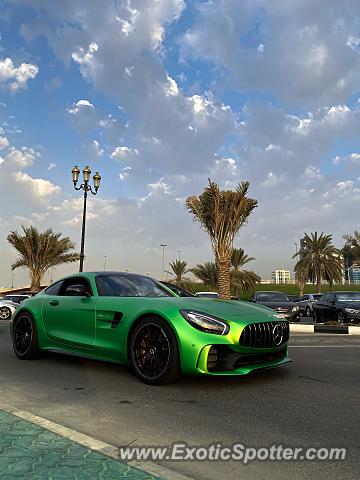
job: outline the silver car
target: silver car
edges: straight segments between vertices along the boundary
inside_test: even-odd
[[[16,309],[17,308],[18,308],[20,304],[6,300],[0,299],[0,320],[10,320]]]
[[[0,299],[0,320],[10,320],[14,312],[19,306],[21,302],[31,297],[30,295],[22,294],[8,294]]]
[[[310,293],[312,294],[305,294],[301,297],[300,298],[298,302],[299,308],[301,313],[305,314],[307,317],[311,317],[313,314],[313,307],[314,303],[318,301],[322,296],[322,294],[316,294]]]

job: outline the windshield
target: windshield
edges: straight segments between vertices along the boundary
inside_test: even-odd
[[[264,292],[262,293],[258,293],[256,299],[257,301],[262,302],[288,302],[289,298],[283,293],[279,292]]]
[[[360,302],[360,292],[343,292],[345,293],[337,294],[336,297],[337,301],[342,302]]]
[[[118,274],[110,274],[108,275],[98,275],[96,278],[96,283],[99,295],[100,296],[129,297],[170,297],[173,295],[163,288],[151,278],[134,274],[128,274],[124,275]]]

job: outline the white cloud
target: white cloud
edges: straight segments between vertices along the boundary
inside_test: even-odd
[[[219,0],[215,2],[199,2],[197,19],[194,26],[187,31],[183,38],[182,47],[182,58],[204,59],[213,62],[222,75],[221,80],[230,71],[229,84],[244,90],[260,90],[269,91],[290,103],[316,105],[333,104],[346,101],[355,89],[360,71],[360,59],[358,45],[358,19],[360,12],[360,4],[355,0],[347,0],[345,9],[342,2],[331,2],[331,9],[328,0],[318,0],[315,4],[301,0],[294,0],[290,2],[269,2],[265,0]],[[256,18],[257,28],[254,33],[254,22]],[[249,38],[245,43],[240,38]]]
[[[9,166],[16,166],[22,168],[32,166],[35,160],[41,156],[39,152],[30,147],[23,147],[20,149],[14,148],[16,147],[11,147],[8,153],[5,158],[6,161]]]
[[[98,158],[103,155],[104,151],[105,150],[101,147],[99,142],[95,139],[93,139],[88,148],[89,155],[92,157],[97,158]]]
[[[9,146],[9,142],[7,138],[2,136],[0,136],[0,150],[1,150]]]
[[[51,171],[55,169],[56,167],[56,163],[52,162],[51,162],[48,167],[48,171]]]
[[[37,76],[38,72],[38,68],[36,65],[28,63],[21,63],[17,68],[14,64],[10,58],[5,58],[0,61],[0,87],[6,88],[13,92],[23,89],[27,88],[27,83],[29,79],[33,79]]]
[[[26,173],[19,171],[21,172],[13,172],[13,177],[17,183],[21,184],[24,189],[29,189],[34,196],[40,199],[46,198],[50,196],[55,193],[59,193],[61,191],[61,187],[56,185],[49,181],[44,179],[37,178],[33,178]]]
[[[123,160],[131,158],[138,155],[139,153],[137,149],[136,148],[132,148],[125,146],[117,146],[111,154],[111,158]]]

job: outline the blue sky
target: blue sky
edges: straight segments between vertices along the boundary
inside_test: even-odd
[[[303,233],[317,230],[333,234],[335,245],[341,246],[342,236],[358,228],[360,146],[359,141],[360,7],[355,0],[313,2],[302,0],[267,2],[263,0],[220,0],[216,2],[173,0],[144,0],[84,1],[7,0],[0,2],[0,180],[4,186],[0,208],[1,231],[0,286],[9,284],[9,268],[16,255],[6,243],[6,233],[31,223],[41,228],[53,227],[79,242],[82,198],[73,190],[70,175],[72,166],[90,164],[93,171],[99,170],[103,178],[99,196],[90,200],[87,245],[87,269],[101,268],[105,254],[110,268],[160,274],[161,257],[159,243],[167,243],[167,261],[174,259],[178,250],[191,266],[213,258],[208,240],[184,209],[185,196],[200,193],[209,176],[224,187],[231,188],[244,179],[251,182],[250,194],[259,200],[259,206],[235,243],[256,259],[251,267],[267,279],[273,268],[292,268],[294,244]],[[26,272],[16,272],[17,283],[27,283]],[[71,271],[76,265],[57,269],[57,275]]]

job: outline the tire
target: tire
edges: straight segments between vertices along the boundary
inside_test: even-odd
[[[3,320],[9,320],[11,318],[12,312],[10,308],[6,306],[2,306],[1,308],[0,306],[0,319]]]
[[[339,310],[337,314],[337,322],[340,324],[344,324],[346,322],[346,318],[344,313],[340,310]]]
[[[315,323],[319,323],[321,319],[320,320],[320,316],[316,309],[314,309],[313,312],[313,322]]]
[[[37,358],[40,356],[40,351],[38,343],[38,336],[36,324],[33,318],[29,313],[24,312],[21,313],[15,318],[12,331],[13,345],[15,355],[22,360],[29,360]]]
[[[148,316],[140,321],[132,332],[128,342],[128,355],[129,363],[134,373],[145,383],[152,385],[162,385],[174,382],[180,375],[180,359],[178,346],[176,338],[171,328],[165,320],[155,316]]]
[[[306,308],[306,312],[305,312],[307,317],[311,317],[312,316],[312,312],[310,307],[308,305]]]

